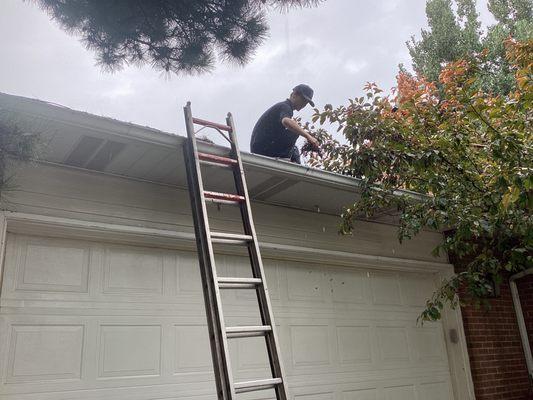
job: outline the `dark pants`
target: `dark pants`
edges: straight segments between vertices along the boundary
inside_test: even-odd
[[[290,161],[294,163],[301,164],[301,159],[299,149],[298,150],[297,146],[293,146],[293,147],[290,153]]]
[[[289,159],[289,161],[294,163],[301,164],[301,159],[299,149],[295,146],[294,145],[287,155],[275,155],[268,152],[263,149],[259,148],[256,147],[251,149],[252,154],[253,153],[267,156],[277,158]]]

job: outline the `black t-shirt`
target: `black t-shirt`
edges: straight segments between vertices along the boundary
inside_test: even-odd
[[[288,130],[282,125],[282,119],[286,117],[292,118],[293,114],[293,110],[290,102],[288,99],[274,105],[264,112],[255,125],[252,134],[250,146],[252,153],[260,154],[273,157],[289,157],[299,135]]]

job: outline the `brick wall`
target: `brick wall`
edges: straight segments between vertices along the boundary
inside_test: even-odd
[[[470,306],[461,308],[472,375],[476,400],[533,400],[533,390],[530,385],[525,358],[513,304],[509,283],[506,279],[500,287],[500,296],[491,299],[491,309],[477,308]],[[533,339],[533,275],[516,281],[531,343]],[[462,260],[450,254],[450,260],[455,266],[456,273],[464,270],[467,260]]]
[[[490,310],[478,309],[471,307],[463,307],[462,312],[476,396],[476,400],[523,400],[528,399],[529,385],[526,364],[511,296],[509,284],[505,283],[501,285],[499,298],[492,299],[492,306]]]
[[[469,306],[462,308],[463,320],[476,396],[476,400],[533,400],[533,395],[528,376],[526,363],[508,281],[506,279],[500,288],[500,296],[491,300],[492,307],[488,309]],[[528,329],[530,341],[533,345],[533,276],[529,276],[517,282]],[[461,263],[450,257],[457,270],[461,270]]]

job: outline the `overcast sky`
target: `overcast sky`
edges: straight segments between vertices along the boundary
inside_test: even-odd
[[[374,81],[387,90],[393,86],[398,64],[403,63],[410,66],[410,59],[405,43],[413,34],[419,38],[421,28],[426,27],[425,0],[328,0],[315,9],[296,9],[287,14],[273,12],[269,15],[270,36],[255,54],[253,61],[244,67],[219,63],[214,73],[197,76],[169,76],[145,67],[127,67],[113,74],[105,72],[95,65],[94,54],[84,48],[77,37],[69,36],[32,2],[17,0],[0,0],[0,92],[35,98],[67,106],[71,108],[156,128],[172,133],[185,134],[182,107],[188,100],[192,101],[194,115],[208,119],[223,122],[227,111],[233,112],[242,150],[248,150],[251,131],[256,120],[264,110],[274,103],[285,99],[293,86],[299,83],[308,83],[315,91],[315,101],[319,108],[328,102],[337,105],[360,94],[365,81]],[[492,22],[486,8],[486,0],[478,1],[478,9],[485,24]],[[307,120],[312,111],[307,107],[299,114]]]

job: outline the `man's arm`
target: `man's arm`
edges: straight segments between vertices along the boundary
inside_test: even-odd
[[[317,140],[311,134],[306,131],[293,119],[288,117],[284,117],[281,121],[282,125],[287,129],[305,138],[317,148],[319,144]]]

